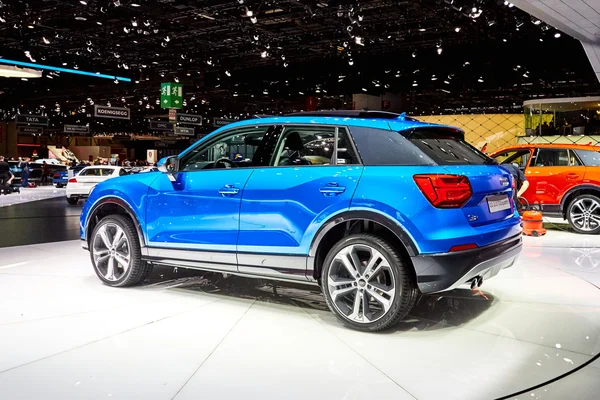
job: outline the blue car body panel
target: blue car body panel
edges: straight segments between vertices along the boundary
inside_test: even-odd
[[[150,247],[179,248],[202,250],[214,250],[235,252],[239,229],[239,216],[242,191],[253,170],[249,168],[241,168],[177,173],[177,182],[171,182],[165,174],[159,174],[158,178],[151,184],[148,192],[147,209],[144,232]],[[232,185],[231,189],[239,189],[238,195],[223,195],[219,193],[219,188],[225,188],[226,185]]]
[[[383,220],[408,242],[409,252],[418,273],[418,283],[423,292],[448,289],[453,282],[444,282],[443,271],[450,267],[434,259],[426,259],[422,257],[444,255],[457,245],[476,245],[483,248],[517,236],[521,233],[520,218],[513,204],[509,173],[495,165],[419,165],[415,166],[355,165],[301,165],[293,166],[233,168],[178,172],[173,182],[166,173],[156,172],[113,178],[97,185],[84,205],[81,217],[81,239],[88,240],[90,215],[107,199],[118,199],[126,204],[137,224],[146,255],[161,260],[176,250],[191,250],[181,265],[200,260],[203,268],[212,268],[219,260],[218,252],[229,253],[226,259],[231,271],[256,274],[262,268],[275,270],[275,263],[281,263],[281,269],[308,278],[313,269],[315,239],[321,231],[350,213],[369,213],[369,219]],[[263,125],[304,124],[362,127],[398,131],[441,126],[409,120],[362,119],[335,117],[309,117],[283,116],[236,122],[220,128],[200,141],[201,145],[224,131],[242,127]],[[473,195],[462,208],[436,209],[421,192],[413,179],[416,174],[451,174],[468,176]],[[511,203],[511,208],[491,213],[486,199],[490,195],[507,196]],[[510,247],[512,260],[520,249],[520,239],[517,247]],[[476,273],[465,266],[460,270],[462,275]],[[181,158],[199,144],[195,143],[180,154]],[[277,255],[277,262],[267,255]]]
[[[238,244],[238,251],[276,254],[306,255],[316,232],[323,223],[333,216],[349,209],[351,200],[359,181],[363,168],[362,166],[311,166],[303,167],[259,168],[254,171],[244,189],[240,214],[240,230]]]

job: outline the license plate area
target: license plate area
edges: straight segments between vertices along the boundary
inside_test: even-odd
[[[507,195],[495,195],[486,197],[488,208],[490,213],[500,212],[506,210],[510,210],[510,203],[509,199]]]

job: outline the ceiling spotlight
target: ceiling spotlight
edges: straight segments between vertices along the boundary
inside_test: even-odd
[[[225,71],[225,74],[229,77],[231,77],[231,73],[229,71]]]
[[[83,0],[80,0],[80,3],[83,5],[87,5],[87,1]]]
[[[134,7],[140,7],[140,5],[136,3],[132,3],[131,6]]]
[[[442,54],[443,50],[440,46],[437,50],[437,54],[440,55]]]
[[[268,54],[267,51],[263,51],[262,50],[261,55],[262,58],[266,58]]]
[[[246,16],[251,17],[253,16],[253,12],[247,8],[246,9]]]
[[[123,30],[125,33],[129,33],[131,31],[126,27],[124,27]]]
[[[560,38],[561,37],[561,33],[557,32],[554,36],[556,38]]]
[[[479,83],[483,83],[484,81],[482,77],[481,76],[478,80]]]
[[[364,17],[362,16],[364,15],[358,15],[358,21],[362,22]]]
[[[137,21],[135,20],[132,21],[132,26],[135,27],[139,26],[138,25]]]
[[[289,64],[286,62],[285,61],[283,65],[285,69],[286,68],[287,68]]]
[[[413,52],[412,55],[413,58],[416,58],[416,52]]]
[[[364,46],[363,40],[360,36],[356,36],[355,39],[356,44],[363,46]]]
[[[87,18],[79,16],[76,16],[75,19],[81,21],[86,21],[87,19]]]
[[[472,10],[473,13],[477,13],[478,9],[477,7],[473,7]]]
[[[257,18],[253,16],[253,17],[250,18],[250,21],[254,24],[258,23],[257,22]]]
[[[536,20],[532,23],[535,25],[536,25],[536,26],[541,24],[543,22],[540,20]]]
[[[50,44],[50,41],[44,37],[42,39],[45,44]]]
[[[348,63],[351,67],[354,63],[353,59],[349,59],[348,62]]]
[[[456,31],[457,33],[461,31],[461,27],[456,27],[455,29],[455,33]]]

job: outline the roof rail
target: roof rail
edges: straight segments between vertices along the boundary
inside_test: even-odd
[[[396,119],[402,120],[415,121],[415,119],[406,116],[406,112],[401,114],[383,111],[369,110],[323,110],[321,111],[315,111],[301,112],[289,114],[285,114],[288,116],[301,116],[312,117],[312,116],[329,117],[362,118],[368,118],[387,119],[391,120]]]

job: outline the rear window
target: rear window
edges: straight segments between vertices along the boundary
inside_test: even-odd
[[[575,150],[575,152],[579,157],[584,165],[587,166],[600,166],[600,150],[598,151],[580,150]]]
[[[351,133],[357,147],[358,152],[362,160],[365,165],[395,165],[410,166],[435,165],[434,161],[417,148],[411,145],[409,141],[399,133],[394,131],[360,127],[351,127]]]
[[[496,164],[494,160],[488,157],[464,140],[453,135],[440,130],[424,129],[403,132],[410,142],[435,162],[439,165],[482,164]]]

